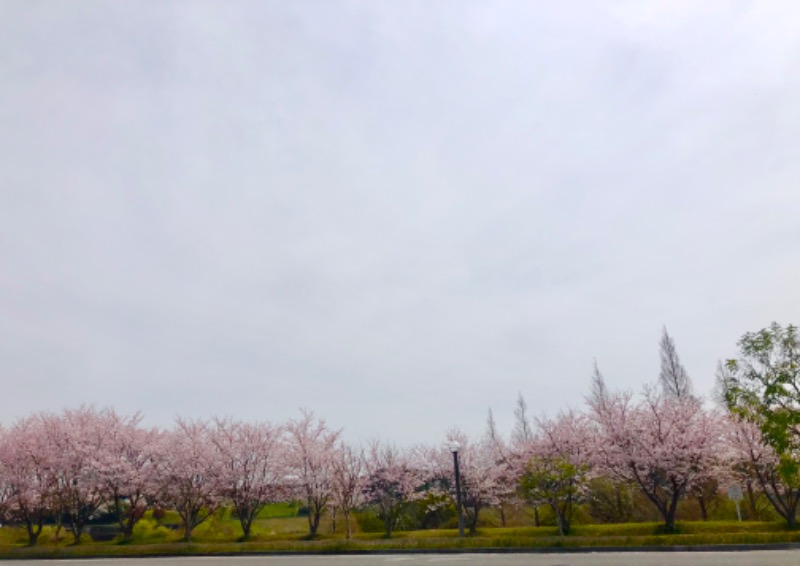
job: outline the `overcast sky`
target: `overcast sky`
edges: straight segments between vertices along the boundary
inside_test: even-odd
[[[665,324],[699,393],[711,392],[717,360],[735,355],[738,337],[773,322],[800,324],[800,5],[795,1],[363,1],[184,2],[0,0],[0,421],[87,402],[128,412],[142,410],[151,425],[169,425],[173,417],[235,416],[281,422],[309,407],[354,441],[380,437],[403,443],[439,441],[452,426],[480,434],[491,407],[503,433],[510,432],[518,391],[536,416],[583,404],[595,357],[610,386],[638,391],[659,376],[658,340]]]

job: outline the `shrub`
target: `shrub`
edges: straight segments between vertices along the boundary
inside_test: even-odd
[[[194,529],[192,538],[197,541],[208,542],[236,541],[241,535],[241,530],[237,522],[227,521],[220,519],[217,515],[213,515]]]
[[[137,544],[154,543],[161,543],[175,540],[179,537],[175,532],[162,525],[156,520],[152,518],[143,518],[135,525],[131,543]]]
[[[356,520],[359,530],[364,533],[383,533],[385,529],[383,521],[378,517],[376,511],[370,508],[365,508],[354,512],[354,516]]]

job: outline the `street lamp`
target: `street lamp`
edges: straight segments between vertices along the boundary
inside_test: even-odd
[[[453,453],[454,463],[455,482],[456,492],[456,499],[458,522],[459,537],[464,538],[464,532],[462,510],[461,493],[460,480],[459,461],[458,454],[461,447],[459,442],[452,440],[449,444],[449,450]]]

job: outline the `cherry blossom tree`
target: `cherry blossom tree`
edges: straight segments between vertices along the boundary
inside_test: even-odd
[[[390,444],[382,444],[376,441],[371,444],[366,462],[367,474],[364,490],[367,501],[376,507],[378,516],[383,521],[386,535],[390,538],[397,525],[400,517],[407,503],[412,500],[417,493],[422,481],[420,470],[413,462],[409,452],[401,450]]]
[[[106,500],[113,510],[125,542],[130,541],[135,526],[148,508],[155,501],[159,488],[156,478],[160,463],[161,453],[159,449],[162,433],[155,429],[144,428],[140,426],[142,416],[138,413],[129,417],[120,415],[113,411],[108,411],[106,415],[104,450],[96,455],[102,487]]]
[[[653,504],[663,517],[665,531],[674,531],[676,510],[679,501],[691,486],[713,475],[717,467],[722,431],[719,415],[704,409],[700,400],[693,397],[675,399],[659,395],[655,389],[649,389],[641,403],[633,403],[630,394],[610,394],[602,387],[602,397],[589,397],[592,418],[595,428],[595,442],[594,461],[599,468],[620,480],[634,483]]]
[[[265,422],[252,424],[227,419],[223,420],[217,419],[211,432],[210,439],[217,451],[220,461],[222,494],[233,504],[242,529],[244,539],[250,539],[253,521],[266,504],[278,500],[285,472],[283,458],[282,429]]]
[[[488,413],[485,433],[482,441],[485,445],[490,454],[490,458],[494,462],[497,484],[497,504],[500,514],[501,526],[506,527],[506,518],[505,507],[516,500],[518,479],[519,477],[518,470],[514,463],[516,459],[510,448],[497,430],[496,425],[491,408]]]
[[[529,456],[535,436],[535,432],[527,415],[527,406],[521,394],[519,394],[516,407],[514,412],[515,418],[515,424],[511,436],[511,441],[508,447],[507,460],[511,473],[517,507],[526,504],[532,504],[535,527],[540,525],[539,505],[536,501],[529,498],[525,500],[519,497],[518,489],[519,485],[519,480],[526,471],[529,460]]]
[[[305,499],[308,511],[309,536],[316,536],[321,518],[328,507],[333,495],[333,477],[336,448],[341,431],[329,429],[325,421],[316,417],[312,411],[301,409],[301,418],[290,420],[286,427],[287,436],[286,455],[286,463],[299,495]]]
[[[48,448],[44,441],[43,421],[38,414],[19,420],[6,431],[0,457],[7,491],[6,514],[10,522],[22,524],[28,537],[28,546],[36,545],[43,528],[45,519],[52,514],[54,503],[55,478],[53,474]]]
[[[11,485],[9,479],[9,474],[5,467],[5,463],[9,457],[8,451],[9,451],[8,441],[5,428],[0,425],[0,522],[6,520],[8,504],[11,494]]]
[[[332,489],[332,502],[334,518],[337,512],[341,513],[345,526],[345,533],[346,539],[351,539],[352,531],[350,518],[352,510],[359,506],[364,501],[365,473],[365,458],[362,450],[358,450],[347,444],[341,443],[335,452],[333,464]]]
[[[45,441],[56,481],[55,494],[59,512],[63,514],[66,519],[76,544],[80,543],[84,528],[104,501],[104,491],[98,458],[106,449],[104,442],[110,421],[109,412],[98,412],[94,407],[84,406],[77,409],[66,409],[59,415],[45,415],[41,416]]]
[[[557,519],[560,535],[567,535],[570,530],[574,505],[585,498],[592,450],[590,429],[588,419],[584,416],[569,410],[552,419],[538,419],[538,432],[531,443],[525,459],[527,463],[520,480],[520,487],[523,497],[535,505],[548,505],[553,511]]]
[[[686,369],[680,361],[674,341],[664,326],[659,346],[660,354],[660,367],[659,382],[663,396],[675,399],[684,399],[692,396],[692,382]],[[707,502],[718,492],[718,482],[715,477],[709,476],[703,481],[694,482],[690,490],[690,495],[696,498],[700,508],[702,520],[708,520]]]
[[[453,429],[447,433],[447,441],[445,445],[433,448],[429,460],[433,467],[431,478],[449,494],[452,501],[456,503],[457,495],[455,489],[453,456],[449,447],[453,442],[458,443],[459,449],[458,455],[459,461],[462,507],[466,524],[471,535],[476,533],[480,511],[488,507],[500,505],[502,495],[507,495],[509,467],[505,461],[499,459],[498,445],[487,436],[474,440],[458,429]]]
[[[794,528],[797,524],[797,511],[800,500],[800,470],[796,467],[786,464],[765,439],[759,425],[731,415],[727,429],[726,438],[731,457],[730,468],[740,482],[746,483],[753,478],[777,513],[786,521],[789,528]]]
[[[225,487],[222,483],[221,458],[211,442],[209,425],[206,421],[177,419],[173,429],[162,436],[160,448],[161,454],[158,478],[161,485],[159,500],[177,511],[182,520],[184,528],[184,540],[189,543],[193,530],[211,516],[223,501],[222,492]]]
[[[630,519],[632,511],[632,498],[630,482],[611,476],[605,476],[598,474],[594,474],[590,481],[592,485],[589,495],[591,505],[596,512],[598,507],[604,511],[604,515],[610,520],[620,522],[626,522]],[[617,397],[609,392],[596,360],[594,360],[590,392],[587,398],[594,412],[605,414],[611,407],[611,403]]]

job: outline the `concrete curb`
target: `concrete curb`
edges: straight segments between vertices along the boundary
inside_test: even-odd
[[[140,555],[127,555],[123,554],[100,556],[80,556],[64,555],[42,556],[19,556],[0,555],[0,561],[35,560],[84,560],[206,557],[300,556],[415,555],[495,554],[579,554],[602,553],[650,553],[701,552],[748,552],[757,551],[800,550],[800,543],[768,543],[764,544],[679,545],[671,546],[643,546],[621,547],[606,546],[586,547],[522,547],[427,549],[394,549],[327,551],[281,551],[214,553],[215,552],[167,553]]]

